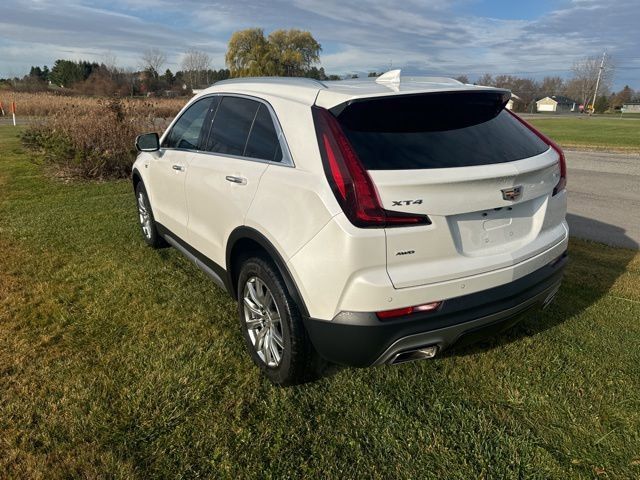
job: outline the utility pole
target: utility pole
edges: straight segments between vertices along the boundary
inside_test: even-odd
[[[594,113],[595,111],[595,104],[602,73],[603,72],[605,59],[606,51],[603,54],[600,67],[598,73],[596,85],[593,99],[592,104],[591,112]]]

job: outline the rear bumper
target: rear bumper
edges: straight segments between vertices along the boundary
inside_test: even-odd
[[[445,301],[441,309],[436,312],[381,322],[374,313],[354,312],[342,312],[331,321],[306,318],[305,325],[314,346],[321,356],[332,362],[361,367],[389,363],[400,353],[422,347],[437,345],[439,352],[459,341],[472,341],[501,331],[515,324],[524,312],[547,303],[555,294],[560,285],[567,258],[566,252],[552,262],[526,276],[507,284]]]

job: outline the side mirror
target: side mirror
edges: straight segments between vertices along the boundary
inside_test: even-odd
[[[151,152],[158,151],[160,147],[159,141],[159,137],[157,133],[153,132],[137,136],[135,143],[136,149],[141,152]]]

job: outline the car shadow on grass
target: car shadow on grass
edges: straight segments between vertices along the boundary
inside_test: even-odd
[[[628,237],[622,228],[577,215],[568,214],[567,219],[570,225],[577,222],[597,232],[607,232],[607,241],[615,245],[624,245],[632,248],[619,248],[587,240],[571,238],[569,246],[569,260],[560,290],[553,303],[545,309],[535,308],[515,319],[516,324],[509,322],[491,336],[473,343],[460,342],[443,353],[441,357],[466,356],[482,352],[514,342],[526,337],[534,336],[552,328],[581,313],[597,302],[609,292],[619,278],[627,271],[627,267],[637,254],[640,246],[636,241]]]

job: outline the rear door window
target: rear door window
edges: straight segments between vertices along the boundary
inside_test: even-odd
[[[220,103],[217,109],[207,144],[206,150],[211,152],[231,155],[242,156],[244,153],[252,126],[258,110],[260,103],[249,99],[238,97],[225,96]]]
[[[505,94],[501,92],[450,92],[433,94],[405,95],[356,102],[331,109],[365,167],[370,170],[424,169],[474,166],[508,162],[531,157],[544,152],[550,147],[504,110]]]

